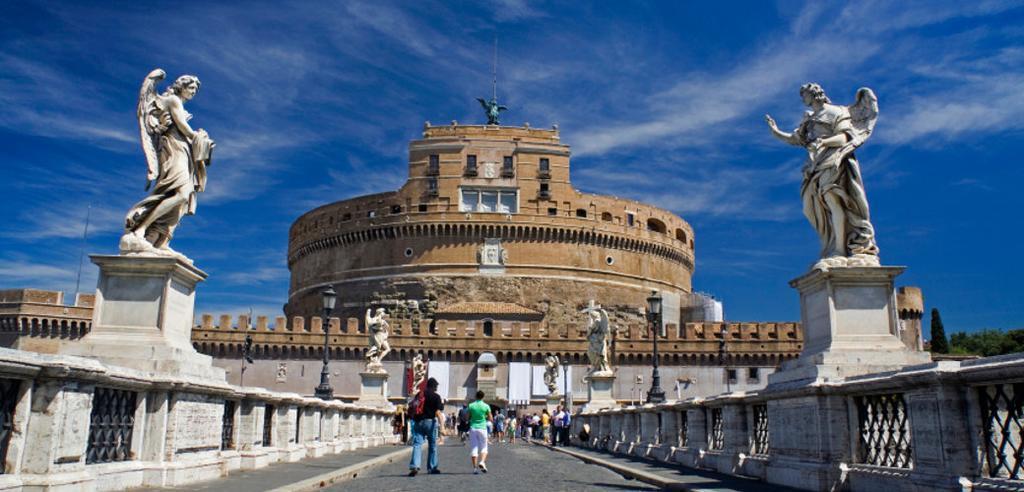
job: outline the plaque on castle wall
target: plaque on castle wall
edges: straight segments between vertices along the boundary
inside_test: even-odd
[[[505,264],[508,258],[507,250],[503,249],[500,238],[486,238],[478,251],[478,260],[480,267],[480,272],[490,274],[503,274],[505,271]]]
[[[287,376],[288,368],[286,362],[279,362],[276,373],[276,382],[282,383],[287,381]]]

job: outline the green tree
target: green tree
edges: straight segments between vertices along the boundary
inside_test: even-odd
[[[933,308],[931,312],[931,351],[934,353],[944,354],[949,353],[949,344],[946,338],[944,327],[940,314],[937,308]]]

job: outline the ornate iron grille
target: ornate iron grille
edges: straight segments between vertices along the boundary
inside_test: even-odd
[[[688,446],[688,412],[684,410],[679,415],[679,446],[684,447]]]
[[[709,442],[709,449],[716,450],[724,449],[724,431],[722,409],[720,408],[711,408],[711,430],[708,442]]]
[[[233,448],[233,436],[235,408],[236,404],[233,400],[226,400],[224,404],[224,414],[222,422],[221,450],[227,450]]]
[[[988,476],[999,477],[1017,480],[1024,478],[1022,471],[1024,448],[1022,433],[1024,424],[1024,383],[990,385],[978,388],[979,398],[981,406],[985,439],[985,460]]]
[[[86,464],[125,461],[131,459],[131,444],[137,400],[137,392],[101,387],[96,387],[93,398],[86,460]]]
[[[16,407],[20,390],[20,381],[12,379],[0,379],[0,475],[5,472],[6,457],[10,440],[13,433],[13,427]]]
[[[859,462],[879,466],[902,468],[910,468],[912,462],[911,443],[911,435],[908,427],[906,406],[902,394],[881,394],[855,397],[859,426]]]
[[[275,409],[273,405],[269,404],[265,404],[264,410],[263,425],[262,446],[269,447],[272,443],[272,422]]]
[[[768,453],[769,447],[769,430],[767,404],[759,404],[753,406],[753,410],[754,430],[752,438],[752,455],[764,455]]]

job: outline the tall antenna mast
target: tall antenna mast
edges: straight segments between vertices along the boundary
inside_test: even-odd
[[[493,88],[493,92],[492,99],[496,101],[497,100],[496,95],[496,87],[497,53],[497,35],[495,32],[494,41],[493,68],[493,82],[492,84]]]
[[[82,273],[84,256],[84,252],[87,242],[87,236],[91,213],[91,204],[88,204],[87,213],[80,252],[80,259],[78,271],[76,279],[76,285],[74,297],[75,301],[77,301],[77,297],[80,289],[80,282]]]

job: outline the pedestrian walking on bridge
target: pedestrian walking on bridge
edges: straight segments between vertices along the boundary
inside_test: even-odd
[[[422,457],[422,446],[425,440],[428,445],[428,473],[433,474],[439,474],[438,461],[438,434],[443,431],[444,423],[443,404],[441,397],[437,394],[438,380],[431,378],[427,381],[426,389],[415,397],[410,404],[409,412],[413,419],[412,432],[412,455],[409,467],[409,477],[416,476],[420,468]]]
[[[483,401],[485,394],[483,391],[477,391],[476,395],[476,400],[468,406],[467,411],[469,418],[469,432],[470,452],[471,462],[474,468],[474,474],[481,472],[487,473],[486,461],[488,450],[488,425],[493,419],[491,412],[490,405]]]

